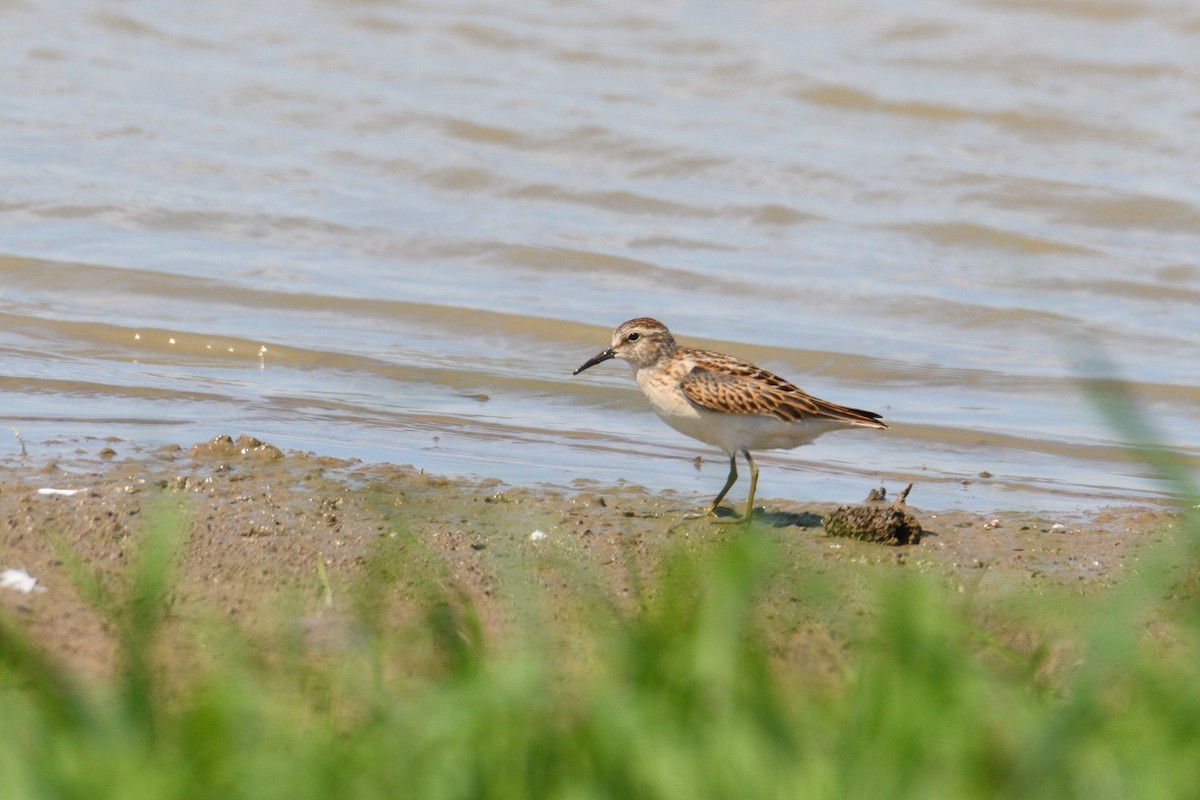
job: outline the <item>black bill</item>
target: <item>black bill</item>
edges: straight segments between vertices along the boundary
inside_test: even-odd
[[[611,359],[615,357],[612,349],[608,348],[586,362],[573,372],[572,375],[577,375],[581,372],[595,365]]]

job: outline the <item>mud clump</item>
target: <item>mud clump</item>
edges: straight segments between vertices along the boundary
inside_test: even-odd
[[[921,525],[906,508],[906,498],[913,487],[910,483],[891,505],[883,505],[887,494],[883,489],[873,490],[863,504],[851,506],[842,506],[825,516],[823,526],[829,536],[896,545],[918,544],[923,534]]]
[[[242,435],[235,440],[230,435],[219,435],[206,442],[198,443],[190,448],[193,458],[227,459],[237,457],[245,457],[263,460],[276,460],[285,457],[280,449],[250,436]]]

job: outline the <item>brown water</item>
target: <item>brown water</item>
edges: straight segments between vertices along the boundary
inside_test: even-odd
[[[99,3],[0,2],[0,175],[0,418],[36,454],[99,450],[101,437],[118,436],[117,450],[247,432],[281,446],[529,484],[622,480],[710,497],[724,477],[723,458],[654,419],[621,364],[569,376],[626,317],[656,315],[684,341],[752,357],[826,399],[885,413],[892,430],[831,435],[809,448],[764,457],[760,497],[857,501],[871,484],[919,482],[911,501],[927,507],[1064,509],[1165,500],[1166,493],[1100,420],[1079,388],[1079,377],[1113,370],[1128,380],[1171,443],[1200,464],[1200,7],[1166,0],[979,0],[975,2],[513,3],[490,2]],[[15,461],[21,444],[12,436],[0,456]]]

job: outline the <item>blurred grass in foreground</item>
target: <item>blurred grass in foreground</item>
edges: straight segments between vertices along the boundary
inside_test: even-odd
[[[561,798],[1048,797],[1183,797],[1200,786],[1200,602],[1195,586],[1200,553],[1196,489],[1113,383],[1093,388],[1099,406],[1193,509],[1113,587],[1081,601],[1050,592],[998,609],[954,589],[940,576],[879,568],[865,623],[850,607],[841,578],[788,564],[765,530],[722,531],[723,540],[664,553],[653,580],[636,582],[633,602],[618,602],[578,564],[550,564],[580,587],[558,608],[525,572],[546,564],[511,567],[512,625],[489,641],[466,591],[398,520],[348,589],[336,592],[322,573],[320,606],[336,604],[347,617],[341,645],[315,653],[287,629],[267,643],[207,622],[166,620],[173,579],[189,524],[183,509],[164,505],[151,515],[139,551],[123,580],[109,584],[63,554],[76,585],[104,615],[121,646],[122,666],[110,684],[83,686],[39,654],[12,622],[0,615],[0,798]],[[841,633],[834,670],[821,673],[783,643],[780,597],[800,606],[782,616],[824,620]],[[1056,638],[1070,638],[1074,661],[1045,674]],[[999,618],[1035,646],[1015,646],[987,621]]]

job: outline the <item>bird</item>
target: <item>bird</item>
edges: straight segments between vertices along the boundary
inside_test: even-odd
[[[703,515],[712,516],[738,478],[737,455],[743,455],[750,469],[750,488],[742,520],[752,519],[758,472],[751,450],[790,449],[811,443],[826,432],[851,428],[887,429],[880,414],[843,406],[814,397],[788,381],[748,361],[722,353],[678,345],[668,328],[655,318],[641,317],[622,322],[613,332],[611,345],[575,369],[573,376],[610,359],[624,360],[632,367],[637,384],[657,415],[675,430],[720,449],[730,458],[728,478],[714,500],[704,510]]]

